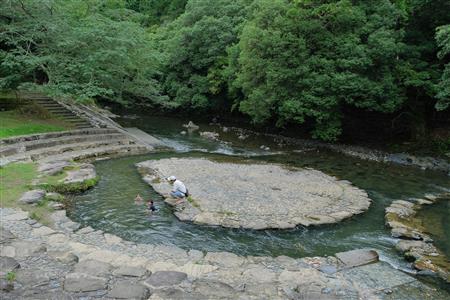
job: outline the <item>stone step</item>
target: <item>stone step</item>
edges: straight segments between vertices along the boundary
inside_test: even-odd
[[[130,141],[126,136],[122,136],[117,138],[106,140],[98,140],[88,141],[80,143],[75,143],[58,145],[51,147],[46,147],[19,153],[15,155],[5,157],[9,162],[30,161],[34,161],[42,159],[47,157],[59,155],[65,153],[81,151],[88,149],[98,148],[105,147],[113,147],[127,145],[134,145],[136,141]]]
[[[16,143],[21,143],[30,141],[34,141],[42,139],[46,139],[63,137],[67,136],[90,135],[102,135],[112,133],[118,133],[120,132],[113,128],[92,128],[74,130],[66,131],[54,132],[39,134],[35,134],[19,136],[4,139],[0,139],[0,146],[7,145],[12,145]]]
[[[105,147],[95,148],[78,151],[70,152],[45,158],[40,160],[40,161],[44,162],[66,160],[78,160],[89,159],[97,157],[112,156],[122,156],[142,154],[148,153],[151,149],[147,147],[137,144],[133,144],[131,145],[107,146]]]
[[[41,140],[24,143],[20,146],[25,147],[25,151],[29,151],[38,149],[51,147],[59,145],[71,144],[76,143],[82,143],[91,141],[108,140],[112,140],[120,138],[128,138],[121,133],[106,133],[108,134],[96,135],[83,135],[69,136],[57,138]]]
[[[48,157],[70,152],[75,152],[90,149],[94,149],[104,147],[109,147],[134,145],[136,143],[130,140],[124,136],[122,138],[111,140],[97,141],[81,143],[66,145],[57,146],[43,149],[26,152],[25,154],[30,157],[32,161],[36,161]]]

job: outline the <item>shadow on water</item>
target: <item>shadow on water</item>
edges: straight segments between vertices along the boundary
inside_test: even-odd
[[[293,257],[332,255],[337,252],[366,247],[378,250],[384,260],[400,267],[406,267],[406,263],[393,248],[394,242],[384,224],[384,210],[393,200],[423,197],[426,193],[439,191],[439,187],[450,188],[448,177],[440,173],[424,171],[405,167],[362,161],[326,151],[312,151],[301,153],[287,152],[281,155],[275,155],[259,150],[260,144],[272,145],[262,137],[255,138],[252,143],[231,146],[205,140],[196,133],[185,136],[178,133],[182,130],[181,121],[160,118],[156,120],[146,119],[141,128],[157,136],[172,145],[177,145],[173,151],[96,162],[97,173],[102,177],[97,187],[83,194],[76,196],[74,206],[69,212],[70,216],[80,223],[118,235],[125,239],[141,243],[168,244],[178,246],[185,249],[196,249],[204,251],[228,251],[243,255],[267,255],[272,256],[285,255]],[[201,226],[179,221],[173,216],[172,209],[164,203],[161,197],[142,181],[134,165],[138,162],[150,159],[160,159],[169,157],[206,157],[214,159],[238,162],[244,160],[254,162],[275,163],[287,166],[316,168],[332,176],[351,181],[354,185],[367,191],[373,201],[369,210],[365,213],[337,224],[317,227],[300,227],[290,230],[268,230],[258,231],[207,226]],[[144,205],[135,205],[134,198],[138,192],[146,199],[153,199],[159,210],[156,214],[149,215]],[[446,211],[437,207],[432,213],[436,220],[441,220],[447,224],[443,233],[448,232],[448,206]],[[225,148],[232,156],[212,153]]]

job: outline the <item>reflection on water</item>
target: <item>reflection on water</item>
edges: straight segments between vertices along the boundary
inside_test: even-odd
[[[118,235],[126,239],[142,243],[173,244],[185,249],[196,249],[206,251],[229,251],[244,255],[286,255],[294,257],[328,255],[341,251],[367,247],[378,250],[383,258],[401,267],[406,264],[393,249],[393,241],[384,225],[384,210],[393,200],[420,197],[427,193],[437,192],[440,187],[449,188],[448,177],[439,173],[422,171],[415,169],[362,161],[326,151],[298,153],[292,153],[289,148],[277,149],[273,142],[261,137],[252,137],[247,141],[240,141],[230,132],[226,138],[233,142],[233,146],[203,139],[196,133],[184,136],[179,133],[182,129],[180,121],[164,118],[153,118],[139,121],[140,128],[156,135],[167,143],[175,147],[177,151],[116,159],[96,163],[97,171],[101,178],[97,187],[81,195],[76,196],[74,207],[69,211],[71,217],[80,223]],[[229,160],[242,160],[241,156],[254,161],[315,168],[341,179],[347,179],[357,186],[367,191],[373,202],[368,212],[337,224],[317,227],[301,227],[289,230],[269,230],[257,231],[206,226],[201,226],[179,221],[173,216],[172,211],[152,189],[142,181],[134,166],[135,163],[145,160],[175,157],[206,157]],[[146,199],[153,199],[159,210],[156,214],[149,215],[144,206],[134,204],[134,197],[139,193]],[[274,151],[283,150],[286,154],[274,155],[259,149],[260,144],[269,145]],[[448,227],[448,206],[447,215],[438,209],[434,214],[442,217]],[[201,125],[206,130],[218,129]],[[223,154],[234,154],[231,158]],[[192,152],[203,148],[202,152]],[[222,154],[210,154],[214,152]]]

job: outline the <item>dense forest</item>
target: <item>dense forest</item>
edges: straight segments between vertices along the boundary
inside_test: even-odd
[[[107,101],[130,107],[146,106],[161,110],[192,111],[213,114],[223,113],[244,115],[255,124],[267,124],[282,128],[288,127],[306,130],[314,138],[330,141],[340,138],[349,126],[359,126],[364,123],[382,136],[382,129],[414,139],[420,139],[430,135],[432,129],[449,126],[450,84],[450,0],[442,0],[154,0],[2,0],[0,6],[0,89],[31,88],[41,90],[55,97],[80,101]]]

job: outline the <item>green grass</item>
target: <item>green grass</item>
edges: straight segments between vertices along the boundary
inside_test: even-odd
[[[54,119],[43,119],[36,116],[34,117],[26,116],[21,114],[16,111],[2,111],[0,114],[0,138],[5,138],[15,136],[39,133],[51,132],[56,131],[62,131],[70,129],[69,125],[60,120]]]
[[[46,225],[50,224],[48,216],[52,210],[46,206],[48,201],[44,201],[36,206],[25,204],[20,204],[17,202],[23,193],[29,190],[32,185],[32,181],[37,177],[37,167],[35,163],[13,163],[0,168],[0,207],[19,207],[26,211],[30,212],[30,217],[37,220]],[[53,181],[59,178],[60,175],[56,176],[49,176],[49,180]]]
[[[14,164],[9,164],[4,167],[0,168],[0,207],[10,207],[17,206],[16,202],[24,192],[28,191],[33,179],[37,177],[37,169],[35,163],[18,163]]]

